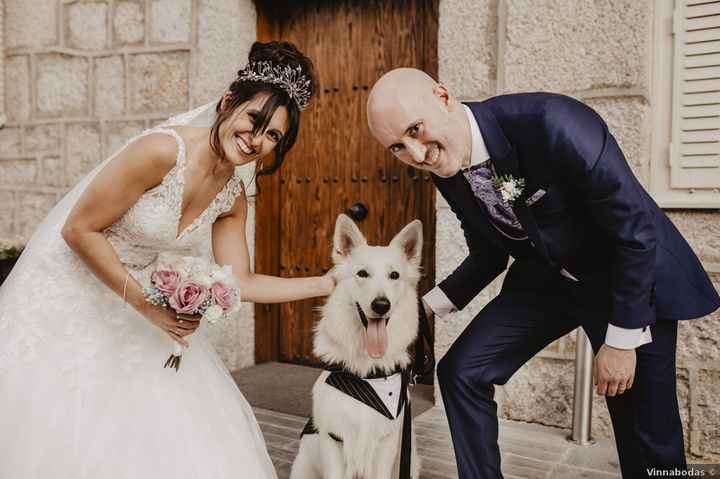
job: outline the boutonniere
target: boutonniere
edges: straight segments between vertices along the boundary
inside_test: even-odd
[[[503,199],[507,202],[512,205],[517,198],[521,195],[525,187],[525,178],[515,178],[511,175],[504,175],[499,177],[495,175],[491,178],[493,185],[501,194]]]

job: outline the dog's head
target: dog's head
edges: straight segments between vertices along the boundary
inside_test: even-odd
[[[392,240],[388,246],[370,246],[353,221],[345,215],[340,215],[336,222],[332,257],[335,265],[338,284],[334,296],[339,296],[345,305],[353,309],[355,325],[360,325],[365,333],[365,347],[370,359],[382,359],[388,351],[389,332],[393,334],[390,349],[402,351],[414,340],[417,329],[417,296],[416,289],[419,278],[422,247],[422,223],[417,219],[404,227]]]

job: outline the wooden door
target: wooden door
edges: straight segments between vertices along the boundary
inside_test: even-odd
[[[318,91],[309,108],[302,113],[299,139],[280,170],[271,177],[264,177],[259,181],[260,191],[256,200],[256,272],[288,277],[321,275],[332,266],[330,257],[333,229],[337,216],[359,202],[368,208],[367,218],[357,223],[371,244],[386,244],[405,224],[418,217],[424,224],[423,277],[419,291],[427,291],[434,283],[435,192],[429,175],[408,168],[395,159],[374,140],[367,128],[365,105],[371,86],[385,72],[399,66],[418,67],[437,77],[437,0],[382,1],[378,0],[317,0],[300,2],[258,1],[258,40],[282,39],[293,42],[314,61],[319,84]],[[322,303],[321,299],[278,305],[256,305],[256,361],[275,360],[312,365],[318,362],[312,354],[312,330],[317,318],[316,307]]]

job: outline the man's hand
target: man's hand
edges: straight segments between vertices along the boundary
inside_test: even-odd
[[[616,348],[603,344],[596,356],[596,362],[594,370],[594,382],[596,389],[598,395],[606,395],[613,398],[616,394],[622,394],[632,387],[634,379],[636,367],[636,353],[634,349],[625,350]]]
[[[424,299],[421,299],[422,304],[426,314],[426,317],[430,320],[434,317],[434,312],[429,306]]]

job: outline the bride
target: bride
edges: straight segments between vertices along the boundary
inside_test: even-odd
[[[38,478],[276,478],[275,472],[251,409],[200,328],[198,318],[146,303],[142,292],[159,253],[166,252],[204,257],[231,266],[239,281],[243,301],[272,303],[328,295],[335,285],[331,276],[285,279],[251,273],[245,231],[248,207],[239,166],[255,161],[257,175],[273,173],[297,138],[300,114],[314,93],[312,63],[289,42],[254,43],[247,63],[219,102],[185,113],[139,135],[88,174],[50,213],[30,240],[22,256],[0,290],[0,477],[17,479]],[[187,347],[179,372],[161,367],[175,341]]]

